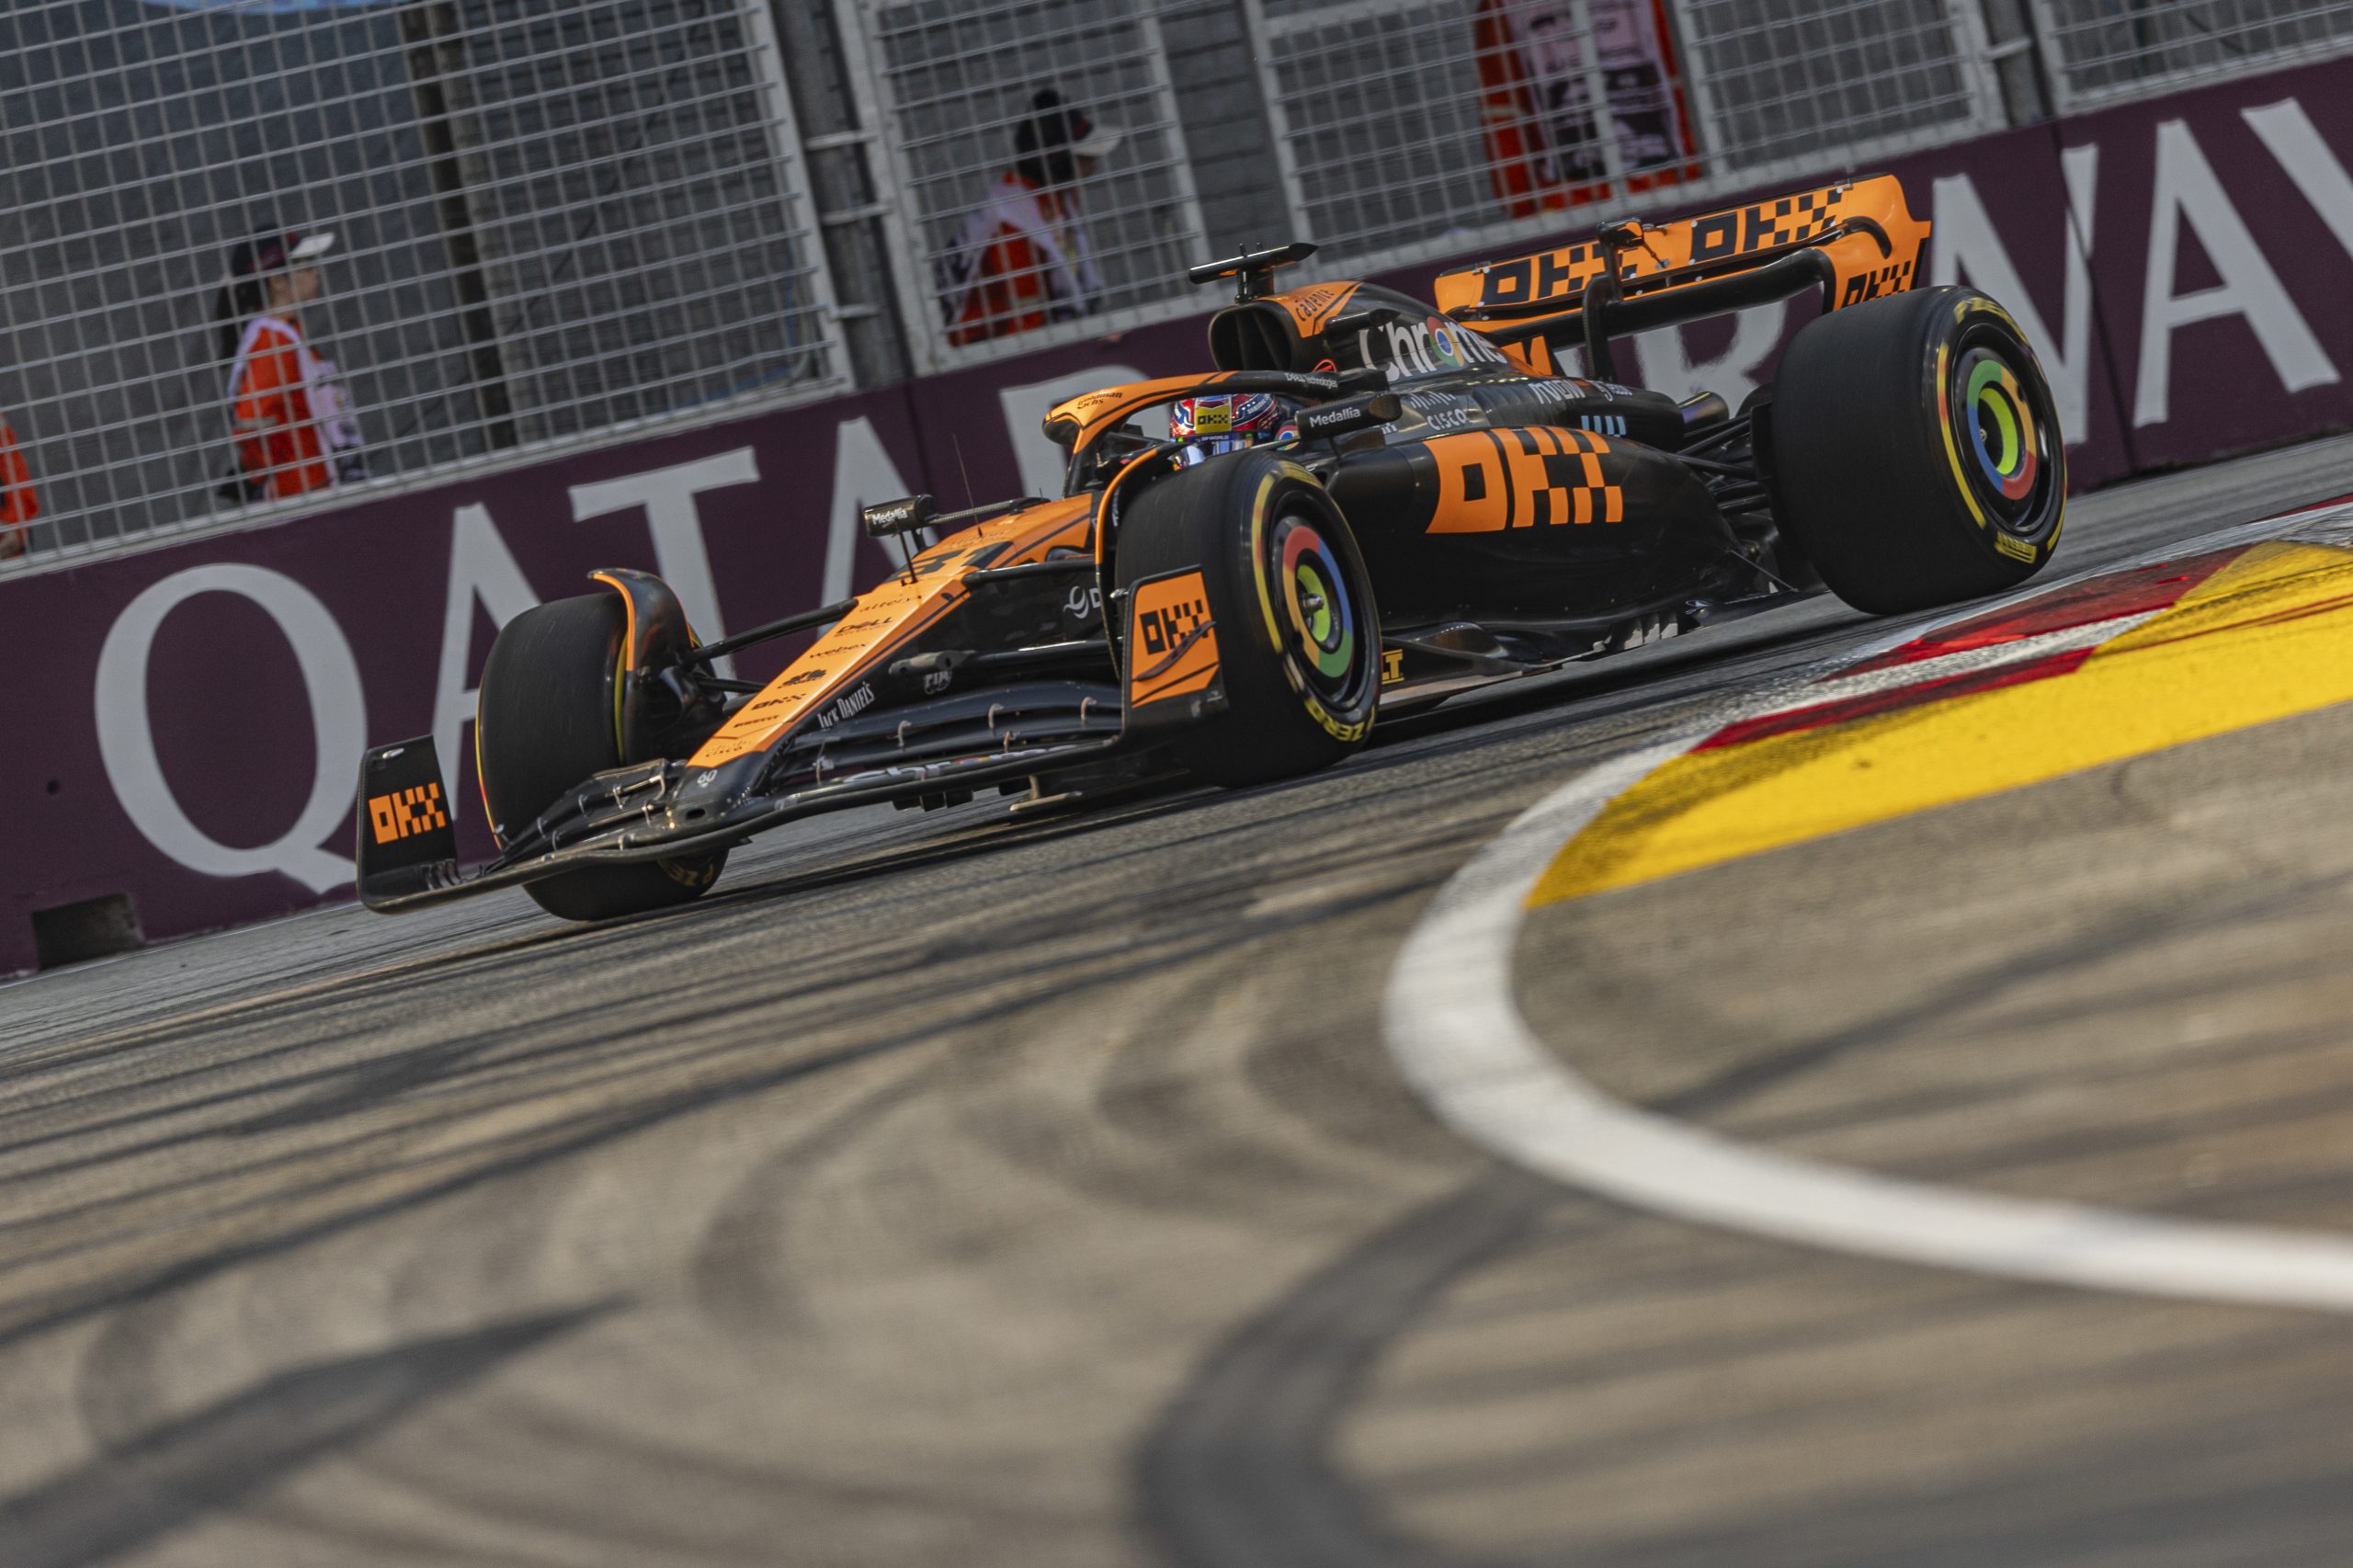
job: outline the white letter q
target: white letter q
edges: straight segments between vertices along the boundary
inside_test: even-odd
[[[353,862],[317,846],[350,808],[366,729],[361,680],[350,647],[331,613],[308,589],[284,574],[246,564],[216,564],[187,569],[155,583],[127,606],[107,636],[96,670],[96,720],[102,762],[119,802],[142,835],[166,856],[192,869],[221,878],[278,870],[321,893],[352,882]],[[188,599],[212,590],[240,594],[268,612],[293,646],[310,700],[318,764],[310,796],[296,823],[278,841],[247,850],[225,846],[206,835],[181,808],[161,769],[149,721],[148,669],[153,639],[168,613]]]

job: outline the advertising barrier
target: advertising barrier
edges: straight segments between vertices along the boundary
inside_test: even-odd
[[[431,732],[456,771],[449,798],[468,855],[491,853],[472,764],[472,687],[498,626],[541,600],[596,590],[585,574],[600,564],[642,567],[669,578],[705,638],[840,597],[889,564],[851,524],[860,503],[932,487],[903,388],[779,412],[317,516],[0,585],[0,610],[26,654],[12,682],[0,794],[9,806],[0,828],[0,971],[32,967],[34,914],[127,893],[149,939],[256,918],[350,894],[356,758],[368,743]],[[794,643],[741,653],[733,672],[748,679],[775,671]]]
[[[36,915],[124,897],[148,939],[273,915],[350,894],[354,768],[363,746],[430,731],[457,769],[450,798],[466,853],[490,853],[470,760],[473,684],[498,625],[540,600],[586,591],[594,566],[639,566],[672,581],[704,638],[832,600],[887,572],[890,562],[854,525],[859,504],[923,490],[956,502],[1059,491],[1059,455],[1037,427],[1053,401],[1104,382],[1202,368],[1204,314],[820,404],[764,414],[278,524],[0,581],[0,606],[15,658],[0,787],[0,973],[34,966]],[[1927,152],[1891,165],[1936,229],[1929,278],[1973,282],[2006,303],[2038,347],[2056,391],[2078,489],[2353,424],[2353,61],[2221,85]],[[1637,338],[1623,372],[1677,394],[1706,386],[1738,401],[1814,308],[1800,301]],[[794,643],[737,654],[737,676],[772,673]],[[1379,279],[1426,295],[1432,267]]]

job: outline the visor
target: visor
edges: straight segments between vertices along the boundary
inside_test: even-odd
[[[334,231],[317,231],[307,234],[290,233],[281,235],[270,232],[238,245],[231,254],[229,270],[233,277],[246,277],[275,272],[289,267],[312,263],[335,248],[337,236]]]

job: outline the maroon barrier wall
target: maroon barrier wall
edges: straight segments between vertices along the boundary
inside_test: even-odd
[[[0,972],[32,966],[32,912],[127,892],[150,938],[266,916],[348,893],[356,757],[365,744],[438,731],[465,850],[490,853],[471,764],[470,691],[499,623],[540,600],[593,590],[584,574],[607,563],[660,571],[679,586],[706,637],[824,601],[830,545],[834,574],[870,583],[888,564],[855,530],[825,526],[866,501],[932,487],[902,389],[769,415],[0,585],[0,610],[16,650],[0,766]],[[782,644],[740,654],[736,673],[755,679],[781,666]]]
[[[0,972],[31,966],[33,911],[127,892],[151,938],[250,919],[348,895],[352,772],[361,745],[435,731],[451,762],[462,845],[488,853],[470,764],[471,687],[498,623],[532,602],[585,590],[584,573],[601,563],[655,569],[678,585],[705,636],[824,602],[829,587],[870,583],[888,564],[851,527],[858,503],[924,489],[961,502],[965,469],[981,498],[1052,487],[1057,464],[1037,418],[1055,398],[1108,381],[1199,367],[1201,316],[823,404],[769,414],[82,567],[0,581],[0,610],[14,660],[0,759]],[[2353,424],[2353,61],[2241,81],[1894,160],[1915,207],[1938,222],[1930,278],[1968,279],[2004,300],[2036,337],[2063,407],[2077,487]],[[1813,307],[1796,302],[1637,340],[1624,374],[1677,392],[1707,385],[1735,398],[1760,380]],[[755,677],[778,667],[782,647],[742,654],[738,673]],[[1422,292],[1435,266],[1381,279]]]

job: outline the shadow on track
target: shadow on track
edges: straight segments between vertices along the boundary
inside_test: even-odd
[[[1420,1210],[1357,1248],[1241,1329],[1203,1360],[1166,1408],[1139,1450],[1133,1471],[1144,1528],[1174,1568],[1253,1568],[1274,1562],[1295,1568],[1469,1568],[1466,1560],[1392,1531],[1361,1491],[1337,1471],[1333,1454],[1336,1432],[1381,1355],[1461,1276],[1518,1246],[1541,1215],[1568,1196],[1547,1180],[1500,1168]]]
[[[221,1510],[311,1464],[364,1441],[434,1400],[477,1381],[508,1362],[623,1305],[616,1301],[506,1323],[286,1372],[108,1450],[36,1490],[0,1502],[0,1532],[11,1568],[93,1568],[174,1531],[199,1516]]]

